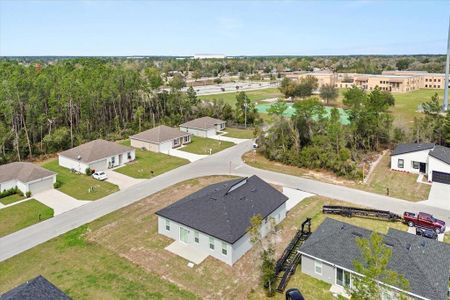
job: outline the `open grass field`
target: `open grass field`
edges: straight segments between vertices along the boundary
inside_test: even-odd
[[[34,199],[31,199],[24,202],[6,208],[0,209],[0,237],[4,236],[29,226],[39,222],[46,219],[53,217],[54,213],[52,209]]]
[[[241,129],[237,128],[232,128],[228,127],[224,130],[226,133],[224,136],[236,138],[247,139],[253,139],[254,137],[254,128]]]
[[[136,161],[131,162],[124,166],[116,169],[113,171],[135,178],[149,178],[154,177],[178,167],[189,163],[188,160],[160,153],[136,149]]]
[[[7,205],[21,200],[25,199],[25,196],[22,196],[18,194],[14,194],[3,198],[0,198],[0,203]]]
[[[269,88],[265,89],[248,91],[245,91],[246,95],[253,101],[260,101],[266,99],[281,97],[282,95],[278,88]],[[236,101],[236,96],[239,91],[236,92],[224,93],[209,95],[203,95],[198,97],[199,99],[204,100],[222,99],[226,103],[230,104],[234,109]]]
[[[330,183],[338,184],[379,194],[386,195],[388,187],[390,196],[414,202],[428,199],[428,195],[430,190],[430,185],[417,183],[417,175],[392,171],[389,166],[390,160],[389,154],[386,154],[374,170],[366,184],[362,184],[349,180],[335,176],[333,173],[323,170],[316,171],[282,164],[283,163],[268,160],[260,153],[247,152],[243,157],[244,161],[249,165],[258,168],[286,174],[311,178]]]
[[[397,93],[393,94],[395,98],[395,106],[390,109],[394,117],[394,125],[399,127],[406,128],[410,128],[413,124],[414,117],[420,116],[423,114],[416,112],[418,105],[424,102],[430,101],[432,96],[437,92],[441,101],[442,101],[444,91],[440,89],[422,89],[420,90],[414,91],[406,93]]]
[[[234,143],[226,141],[221,141],[213,139],[200,137],[196,136],[192,136],[192,142],[181,148],[179,150],[202,155],[207,155],[216,153],[230,147],[234,145]],[[211,148],[211,153],[209,152]]]
[[[57,181],[61,182],[61,186],[58,190],[76,199],[83,200],[96,200],[106,196],[119,190],[118,186],[108,182],[96,180],[89,176],[82,174],[78,174],[72,173],[69,169],[58,166],[58,160],[52,160],[43,164],[42,167],[57,173]],[[94,187],[94,191],[89,192],[89,187]]]

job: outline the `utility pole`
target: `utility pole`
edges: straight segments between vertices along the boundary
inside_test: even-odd
[[[444,96],[443,111],[447,111],[448,109],[448,99],[449,79],[449,74],[450,54],[450,16],[449,18],[449,27],[448,34],[447,49],[446,66],[445,71],[446,69],[445,78]]]
[[[247,110],[248,104],[246,103],[244,103],[244,110],[245,124],[245,128],[247,128]]]

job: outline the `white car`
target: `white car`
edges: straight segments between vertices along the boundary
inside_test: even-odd
[[[92,175],[92,176],[94,179],[102,181],[107,179],[108,178],[105,172],[101,171],[97,172],[94,172]]]

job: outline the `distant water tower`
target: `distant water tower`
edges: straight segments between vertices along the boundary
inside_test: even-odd
[[[449,19],[449,25],[447,47],[446,67],[445,80],[444,93],[444,97],[443,110],[446,111],[448,110],[448,104],[449,76],[450,53],[450,17]]]

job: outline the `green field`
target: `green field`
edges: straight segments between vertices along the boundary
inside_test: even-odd
[[[148,178],[159,175],[166,172],[178,167],[189,163],[188,160],[168,155],[161,153],[157,153],[140,149],[136,149],[136,160],[120,168],[113,170],[115,171],[134,178]]]
[[[96,200],[106,196],[119,190],[118,186],[108,182],[96,180],[89,176],[82,174],[78,174],[72,173],[69,169],[58,166],[58,160],[52,160],[42,165],[42,167],[57,173],[57,181],[61,182],[61,186],[58,190],[76,199],[83,200]],[[89,188],[94,187],[93,191],[89,192]]]
[[[252,101],[260,101],[265,99],[276,98],[281,97],[282,95],[278,88],[269,88],[265,89],[248,91],[244,91]],[[204,100],[222,99],[226,103],[230,104],[234,109],[236,100],[236,96],[239,92],[222,93],[211,95],[206,95],[198,96],[199,99]]]
[[[31,199],[24,202],[6,208],[0,209],[0,237],[4,236],[29,226],[39,222],[46,219],[53,217],[54,213],[52,209],[48,207],[34,199]],[[1,295],[1,289],[0,292]]]
[[[237,128],[232,128],[228,127],[223,130],[227,133],[223,136],[244,139],[253,139],[254,137],[254,128],[241,129]]]
[[[0,203],[7,205],[21,200],[25,199],[25,196],[22,196],[18,194],[14,194],[0,199]]]
[[[234,143],[226,141],[221,141],[213,139],[195,136],[192,137],[192,142],[179,150],[196,154],[205,155],[209,155],[211,150],[211,154],[213,154],[223,150],[230,147],[234,145]]]

